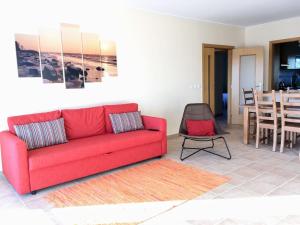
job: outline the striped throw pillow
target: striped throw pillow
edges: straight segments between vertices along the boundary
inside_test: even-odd
[[[32,123],[21,125],[15,125],[14,128],[16,132],[16,135],[21,139],[26,142],[28,149],[29,150],[48,146],[65,143],[67,142],[64,125],[64,120],[65,119],[61,118],[59,119],[50,121],[42,122]]]
[[[144,128],[142,121],[141,114],[139,111],[137,112],[132,112],[116,114],[109,114],[113,130],[114,133],[116,134],[125,132],[130,131],[139,130]]]

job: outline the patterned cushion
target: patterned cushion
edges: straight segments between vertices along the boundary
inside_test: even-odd
[[[116,114],[109,114],[113,130],[114,133],[116,134],[125,132],[130,131],[139,130],[144,128],[142,121],[141,114],[139,111],[137,112],[132,112]]]
[[[29,150],[48,146],[58,144],[66,143],[67,141],[64,126],[64,120],[65,119],[61,118],[60,119],[43,122],[25,124],[23,125],[15,125],[14,128],[16,132],[16,135],[21,139],[26,142],[28,149]]]

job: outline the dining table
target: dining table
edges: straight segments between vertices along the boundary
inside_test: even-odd
[[[243,143],[245,144],[249,144],[249,140],[250,120],[250,113],[256,113],[256,111],[255,104],[245,104],[240,106],[243,108]],[[279,99],[276,99],[276,105],[277,109],[278,117],[281,117],[280,112],[280,103]],[[300,108],[298,107],[294,107],[294,109],[297,108],[297,110],[300,110]],[[289,99],[292,101],[293,101],[293,99]],[[296,101],[294,102],[298,102],[300,101]]]

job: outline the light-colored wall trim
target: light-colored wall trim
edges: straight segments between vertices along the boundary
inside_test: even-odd
[[[178,133],[176,134],[167,135],[167,139],[173,139],[179,137],[179,134]]]

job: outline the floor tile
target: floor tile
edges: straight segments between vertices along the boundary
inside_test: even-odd
[[[300,182],[298,181],[294,181],[292,180],[287,183],[281,186],[280,189],[281,189],[287,192],[288,193],[293,194],[300,195]]]
[[[249,179],[249,178],[242,176],[234,172],[230,172],[230,173],[224,175],[230,178],[231,179],[227,182],[233,185],[238,186],[248,181]]]
[[[231,190],[236,187],[235,185],[228,183],[226,183],[218,187],[213,189],[214,190],[210,191],[216,194],[220,194],[225,192]]]
[[[197,199],[214,199],[217,195],[218,194],[212,191],[210,191],[208,192],[203,194],[196,198]]]
[[[238,187],[242,190],[254,193],[261,195],[267,194],[268,193],[275,189],[277,185],[272,184],[267,182],[261,181],[256,181],[255,179],[251,181],[245,183]]]
[[[250,179],[256,177],[264,171],[258,169],[247,166],[243,166],[245,167],[241,167],[233,171],[233,173],[234,173],[242,177],[244,177]]]
[[[272,184],[278,186],[283,184],[291,179],[291,177],[287,176],[283,176],[279,175],[276,173],[268,172],[266,172],[253,179],[252,182],[263,183],[265,182],[266,183]]]
[[[300,224],[300,215],[290,215],[280,221],[277,225],[296,225]]]
[[[238,187],[237,187],[220,194],[216,196],[216,199],[221,199],[234,198],[238,198],[253,197],[258,196],[258,195],[250,190],[245,190],[241,189]]]
[[[292,195],[294,194],[285,189],[281,187],[279,187],[275,189],[266,195],[271,196],[285,196]]]

